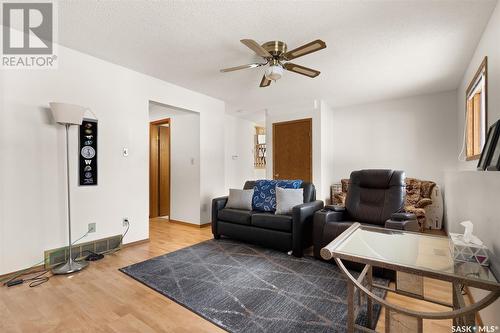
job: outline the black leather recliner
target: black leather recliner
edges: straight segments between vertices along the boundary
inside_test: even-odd
[[[356,222],[388,228],[413,231],[418,231],[418,223],[414,214],[404,213],[404,205],[406,192],[405,185],[405,171],[383,170],[362,170],[351,172],[345,207],[328,206],[316,213],[314,219],[313,238],[314,256],[321,260],[320,250]]]
[[[294,207],[291,215],[276,215],[272,213],[225,208],[228,196],[213,199],[212,204],[212,231],[214,238],[218,239],[222,236],[228,237],[284,251],[292,250],[292,254],[297,257],[302,257],[304,248],[311,246],[312,242],[312,230],[314,213],[324,207],[323,201],[316,200],[315,188],[313,184],[304,182],[301,187],[303,188],[304,203]],[[253,189],[255,181],[247,181],[244,186],[244,189]]]

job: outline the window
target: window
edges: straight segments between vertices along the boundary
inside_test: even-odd
[[[486,120],[487,110],[487,57],[485,57],[474,77],[467,88],[466,95],[466,106],[465,139],[466,159],[471,160],[478,159],[480,155],[485,142],[486,136],[487,118]]]

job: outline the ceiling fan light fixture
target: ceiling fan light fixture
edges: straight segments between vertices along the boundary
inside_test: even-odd
[[[244,65],[222,69],[220,71],[225,73],[234,71],[263,66],[268,66],[265,71],[260,83],[259,87],[267,87],[271,85],[272,81],[276,81],[282,78],[285,70],[289,71],[312,78],[316,77],[321,73],[319,71],[286,61],[289,61],[320,50],[326,48],[326,43],[319,39],[303,45],[288,52],[287,44],[282,41],[271,41],[261,44],[251,39],[242,39],[241,42],[250,49],[258,56],[263,58],[263,62]]]
[[[281,65],[272,65],[267,68],[265,73],[265,77],[270,80],[275,81],[279,79],[283,76],[284,69],[283,68]]]

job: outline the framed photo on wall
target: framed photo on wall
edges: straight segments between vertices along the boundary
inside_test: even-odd
[[[79,134],[80,147],[79,152],[79,186],[93,186],[97,185],[98,170],[97,157],[97,146],[98,124],[97,120],[89,119],[84,119],[80,127]]]
[[[486,162],[486,170],[491,171],[499,171],[500,169],[500,121],[499,119],[492,127],[494,126],[494,133],[490,149],[489,158],[488,162]]]
[[[493,151],[492,147],[494,142],[499,142],[497,139],[500,133],[500,121],[498,121],[490,127],[487,134],[486,141],[484,146],[477,166],[477,170],[485,170],[489,162]]]

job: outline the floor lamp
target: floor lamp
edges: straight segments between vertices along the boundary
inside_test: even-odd
[[[88,262],[84,261],[78,262],[73,260],[72,255],[71,220],[70,180],[69,161],[69,144],[68,139],[69,129],[71,125],[81,125],[82,123],[84,114],[87,108],[81,106],[63,103],[57,103],[53,102],[49,103],[53,117],[57,123],[65,126],[66,154],[66,174],[67,196],[67,210],[68,230],[69,236],[68,251],[69,253],[67,261],[63,264],[59,265],[52,269],[52,274],[68,274],[80,271],[81,270],[88,266]]]

